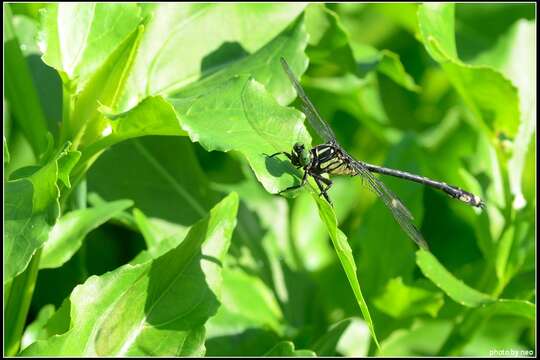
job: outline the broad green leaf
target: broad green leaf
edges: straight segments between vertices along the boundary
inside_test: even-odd
[[[60,209],[58,201],[60,195],[57,183],[59,172],[59,160],[70,152],[62,152],[42,167],[32,167],[18,170],[19,175],[25,174],[27,175],[7,182],[5,186],[5,200],[4,265],[4,284],[20,273],[25,269],[36,250],[40,248],[47,239],[50,230],[59,214]]]
[[[104,223],[123,210],[131,206],[133,202],[129,200],[123,200],[105,204],[100,206],[72,211],[62,216],[57,222],[51,230],[47,241],[44,246],[40,262],[40,269],[54,268],[62,266],[66,262],[78,251],[88,233],[99,226]]]
[[[493,134],[503,133],[509,137],[515,137],[518,128],[519,110],[517,91],[513,84],[500,73],[490,67],[469,65],[464,63],[459,59],[456,49],[454,30],[454,4],[422,4],[418,10],[418,19],[420,34],[420,38],[431,57],[441,65],[459,94],[463,99],[467,107],[471,110],[478,125],[490,129]]]
[[[321,218],[325,224],[335,249],[336,253],[345,272],[352,290],[363,316],[369,327],[373,339],[378,348],[379,345],[372,320],[365,300],[363,297],[359,281],[357,275],[357,270],[352,251],[347,241],[347,237],[338,229],[335,214],[330,205],[324,200],[320,198],[317,194],[312,194],[315,200],[319,209],[319,213]]]
[[[232,61],[228,65],[204,78],[172,93],[170,97],[174,98],[178,97],[182,98],[199,96],[207,93],[210,89],[220,86],[227,81],[238,76],[251,76],[258,82],[264,85],[268,92],[283,106],[289,103],[297,96],[280,62],[280,57],[284,57],[295,72],[303,72],[307,66],[308,60],[304,53],[304,49],[307,45],[308,37],[304,27],[303,17],[300,17],[263,47],[252,54],[236,61]]]
[[[301,113],[293,109],[281,107],[259,82],[246,76],[239,76],[225,82],[196,97],[170,99],[181,120],[182,126],[190,135],[191,139],[198,142],[208,151],[216,150],[223,151],[238,150],[246,157],[259,180],[267,190],[274,193],[293,184],[295,178],[290,174],[294,169],[289,163],[277,158],[269,158],[264,154],[272,154],[279,151],[289,151],[295,142],[310,143],[309,135],[303,125]]]
[[[230,79],[243,74],[253,76],[258,81],[265,85],[267,90],[282,104],[287,104],[293,97],[289,81],[282,69],[279,60],[281,56],[287,57],[294,68],[305,68],[305,59],[302,53],[307,41],[301,21],[296,21],[295,26],[286,30],[253,54],[239,59],[233,58],[204,78],[196,82],[192,82],[182,89],[169,92],[173,98],[192,98],[187,101],[196,101],[201,94],[205,94]],[[108,117],[116,120],[111,122],[107,121],[102,133],[103,137],[88,149],[89,156],[113,144],[126,139],[146,135],[184,135],[185,131],[180,127],[179,122],[183,124],[181,114],[176,114],[174,109],[160,96],[153,96],[145,99],[138,106],[127,112],[115,115],[114,110],[104,105],[99,108]]]
[[[24,355],[64,354],[73,356],[124,355],[150,355],[173,356],[189,355],[200,356],[204,354],[204,323],[218,310],[221,284],[221,264],[227,251],[236,220],[238,197],[233,192],[211,210],[209,216],[195,224],[180,245],[153,261],[135,266],[127,265],[98,277],[93,275],[82,285],[78,286],[70,296],[71,318],[70,327],[67,332],[33,344],[24,351]]]
[[[317,355],[311,350],[296,350],[294,344],[289,341],[282,341],[274,346],[263,355],[266,357],[290,357],[292,356],[313,357]]]
[[[399,318],[416,316],[426,314],[436,317],[444,302],[443,293],[431,291],[420,287],[411,286],[404,284],[401,277],[397,277],[388,282],[384,291],[380,296],[374,299],[374,305],[381,311],[395,318]]]
[[[43,61],[58,71],[63,79],[64,83],[76,93],[81,92],[91,76],[103,65],[111,53],[119,47],[121,43],[125,41],[136,28],[140,21],[140,8],[135,4],[85,3],[77,4],[50,4],[44,9],[42,21],[43,35]]]
[[[123,112],[133,107],[145,98],[153,95],[170,94],[204,76],[212,73],[227,65],[230,61],[256,51],[282,31],[304,8],[305,4],[151,4],[145,11],[152,14],[145,25],[144,34],[138,47],[137,55],[126,79],[126,87],[120,92],[117,103],[114,107],[115,112]],[[268,21],[272,22],[272,26],[259,26]]]
[[[54,305],[48,304],[41,309],[38,314],[36,319],[30,324],[26,328],[22,337],[21,342],[21,351],[33,343],[38,340],[43,340],[47,338],[47,333],[45,329],[45,326],[55,312],[55,308]]]
[[[447,270],[439,262],[430,252],[421,249],[416,252],[416,262],[423,274],[442,290],[451,298],[458,303],[464,306],[471,307],[477,307],[494,302],[496,300],[490,296],[480,292],[475,289],[470,287],[455,277]]]
[[[46,122],[32,77],[26,59],[21,51],[18,39],[15,35],[12,22],[13,20],[9,6],[5,5],[3,13],[4,19],[4,45],[5,55],[4,59],[5,79],[5,95],[10,107],[10,112],[29,142],[36,157],[46,150],[47,141],[46,140],[47,129]]]

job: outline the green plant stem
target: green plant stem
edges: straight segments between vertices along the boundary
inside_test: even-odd
[[[25,271],[13,279],[8,296],[6,297],[4,328],[4,343],[6,356],[14,356],[18,352],[23,331],[36,282],[42,249],[38,249],[34,255]]]

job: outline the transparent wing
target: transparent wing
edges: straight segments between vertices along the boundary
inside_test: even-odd
[[[422,235],[413,223],[413,217],[410,212],[395,194],[390,190],[379,180],[375,177],[359,162],[349,157],[353,166],[362,178],[367,181],[369,188],[376,193],[379,198],[383,201],[386,206],[391,212],[393,216],[401,227],[410,238],[422,248],[428,250],[428,246]]]
[[[303,110],[308,120],[312,127],[316,130],[319,135],[324,141],[329,142],[335,140],[335,136],[333,132],[329,126],[321,117],[318,113],[314,106],[308,98],[295,75],[294,74],[283,57],[279,59],[284,69],[295,89],[298,96],[303,104]]]

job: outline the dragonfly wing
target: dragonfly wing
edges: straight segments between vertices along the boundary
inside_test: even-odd
[[[374,176],[359,162],[351,158],[353,165],[363,179],[368,183],[368,187],[380,198],[391,212],[393,216],[401,227],[410,238],[422,248],[428,250],[429,248],[421,233],[416,227],[413,222],[413,217],[409,210],[403,204],[400,199],[379,180]]]
[[[332,130],[326,122],[322,118],[318,113],[314,106],[308,98],[298,80],[288,65],[284,58],[280,59],[282,65],[292,84],[295,89],[298,96],[302,102],[303,106],[303,111],[312,127],[316,130],[320,137],[327,142],[330,141],[335,140],[335,136]]]

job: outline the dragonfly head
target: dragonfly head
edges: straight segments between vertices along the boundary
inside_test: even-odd
[[[305,146],[301,143],[295,143],[293,147],[292,157],[292,161],[293,165],[302,167],[307,165],[308,163],[309,165],[310,159],[309,152],[305,150]]]

